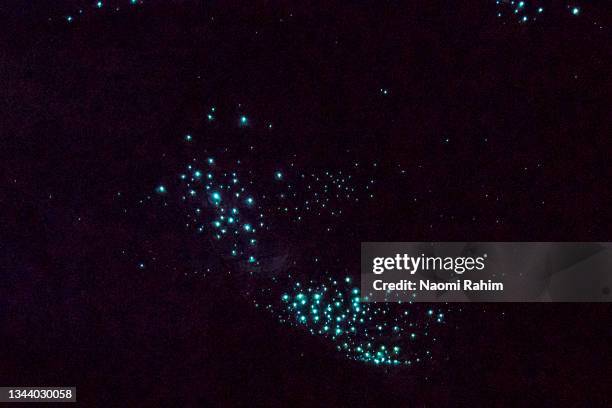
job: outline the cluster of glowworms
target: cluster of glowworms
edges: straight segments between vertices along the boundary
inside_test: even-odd
[[[516,22],[521,23],[535,22],[544,15],[549,6],[546,5],[550,2],[534,0],[496,0],[496,4],[498,8],[497,17],[512,17]],[[577,17],[581,15],[582,11],[580,6],[572,2],[563,2],[563,6],[569,15]]]
[[[252,168],[252,157],[237,156],[225,149],[217,155],[207,151],[202,158],[192,157],[180,173],[152,187],[165,209],[169,202],[178,203],[185,218],[184,226],[204,241],[203,249],[214,253],[244,282],[244,292],[257,308],[268,310],[282,323],[291,325],[330,341],[337,350],[348,358],[378,365],[393,366],[417,364],[434,358],[430,345],[438,341],[435,328],[446,325],[447,316],[453,310],[444,304],[429,307],[409,303],[396,305],[364,302],[356,279],[360,271],[349,270],[341,260],[331,265],[315,253],[306,255],[301,249],[291,249],[291,231],[304,231],[304,225],[319,240],[325,241],[327,235],[343,228],[344,212],[359,212],[363,204],[377,199],[377,162],[363,163],[355,160],[344,168],[299,168],[290,160],[262,174]],[[203,115],[206,122],[216,121],[217,108],[212,107]],[[251,122],[247,116],[238,116],[233,126],[245,127]],[[198,135],[188,134],[182,137],[184,144],[194,146]]]
[[[337,264],[325,264],[315,255],[295,255],[301,251],[292,247],[286,232],[309,224],[309,233],[316,233],[320,239],[340,227],[345,213],[358,211],[362,203],[376,199],[378,181],[373,170],[378,164],[355,161],[348,166],[335,168],[302,168],[287,160],[266,173],[250,166],[251,161],[212,150],[207,152],[195,151],[180,173],[169,177],[151,188],[165,207],[169,201],[178,202],[185,219],[184,224],[206,244],[202,248],[217,255],[228,267],[242,274],[241,278],[253,283],[246,286],[245,293],[256,307],[269,311],[282,323],[290,325],[327,340],[342,356],[362,362],[385,366],[412,366],[435,358],[433,347],[439,340],[439,332],[459,309],[445,304],[431,306],[407,303],[401,304],[372,303],[364,302],[356,278],[360,271],[348,270],[340,260]],[[538,21],[547,11],[547,6],[538,1],[495,0],[497,16],[522,24]],[[119,12],[144,5],[144,0],[107,1],[100,0],[52,19],[74,26],[84,16],[102,11]],[[580,5],[565,1],[562,5],[570,16],[579,17],[585,12]],[[247,115],[236,116],[233,126],[250,127],[252,122]],[[205,121],[216,122],[218,113],[216,107],[210,107],[203,117]],[[182,135],[182,143],[193,145],[198,134]],[[391,90],[381,87],[380,94],[387,96]],[[272,123],[262,122],[270,130]]]

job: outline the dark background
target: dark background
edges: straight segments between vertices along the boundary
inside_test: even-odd
[[[211,263],[185,233],[172,228],[172,214],[160,219],[142,213],[138,203],[160,179],[184,163],[183,133],[204,134],[209,147],[258,143],[262,163],[275,163],[295,153],[298,165],[325,166],[344,154],[406,169],[405,183],[380,186],[383,193],[369,215],[380,225],[361,240],[610,241],[611,195],[610,186],[609,19],[607,2],[589,4],[580,18],[572,18],[563,6],[550,7],[540,23],[525,25],[496,17],[494,1],[317,3],[261,2],[239,5],[222,2],[149,2],[133,10],[91,12],[69,25],[61,18],[79,2],[5,2],[1,52],[0,243],[0,385],[76,385],[82,406],[231,405],[432,405],[467,404],[502,405],[525,400],[533,404],[610,405],[612,310],[607,304],[466,304],[444,342],[448,357],[421,369],[390,371],[342,359],[323,341],[276,322],[236,294],[238,283],[218,276],[203,278],[185,273]],[[246,133],[226,125],[239,102],[256,124]],[[201,118],[212,104],[228,114],[225,126],[204,130]],[[156,261],[142,271],[136,264],[143,258]],[[274,132],[261,131],[263,120],[274,122]]]

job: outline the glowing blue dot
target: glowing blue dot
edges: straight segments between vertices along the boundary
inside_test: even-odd
[[[211,195],[212,199],[215,201],[221,201],[221,197],[220,193],[216,192],[213,192]]]
[[[156,188],[156,192],[159,194],[165,194],[167,191],[165,187],[166,186],[160,185]]]
[[[202,174],[200,171],[195,171],[194,173],[194,177],[196,178],[200,178]]]
[[[242,126],[246,126],[248,123],[248,118],[244,115],[240,117],[240,123]]]
[[[249,260],[248,258],[249,263],[255,263],[256,261],[256,260],[253,256],[249,256]]]
[[[66,16],[66,20],[69,22],[72,22],[73,21],[73,17],[71,16]]]
[[[209,113],[208,115],[207,113],[207,117],[208,121],[212,121],[214,120],[214,116],[213,115]]]
[[[247,205],[252,205],[254,203],[254,199],[252,197],[248,197],[246,200]]]
[[[247,232],[252,230],[252,226],[249,224],[244,224],[243,229],[244,227],[245,232],[246,230]]]
[[[130,0],[130,4],[137,4],[138,0]]]
[[[207,161],[209,165],[213,165],[214,163],[214,158],[210,157],[207,160]]]
[[[282,172],[278,171],[276,172],[275,173],[275,179],[277,180],[281,180],[283,179],[283,175]]]
[[[103,7],[103,3],[102,1],[98,1],[96,4],[97,9],[98,8],[102,8]]]
[[[185,136],[185,141],[189,142],[193,140],[193,139],[192,135],[188,134],[186,135]]]
[[[579,15],[580,11],[581,10],[577,7],[573,7],[575,8],[572,8],[572,14],[576,16]]]

